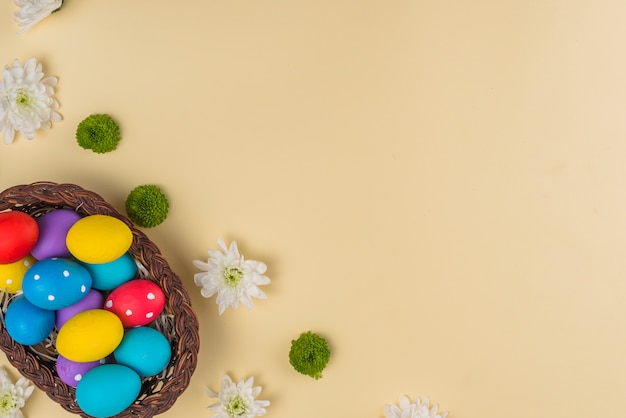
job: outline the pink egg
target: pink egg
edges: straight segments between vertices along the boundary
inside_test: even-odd
[[[31,252],[32,256],[39,260],[55,257],[71,257],[66,245],[66,237],[69,230],[73,224],[82,217],[76,212],[68,209],[58,209],[47,213],[39,218],[37,222],[39,229],[39,237],[37,242]]]
[[[104,309],[115,313],[120,319],[124,327],[127,328],[146,325],[155,319],[163,310],[165,303],[165,296],[161,288],[155,283],[151,281],[143,279],[135,279],[127,282],[119,286],[109,295],[105,302]]]
[[[72,317],[81,312],[92,309],[102,309],[104,304],[104,297],[98,290],[91,289],[83,299],[76,303],[65,308],[56,311],[56,328],[60,330],[63,325]]]

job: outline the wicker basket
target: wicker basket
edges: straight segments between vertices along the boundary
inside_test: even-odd
[[[148,418],[167,411],[188,386],[196,366],[199,347],[199,330],[197,317],[192,309],[190,299],[180,280],[172,270],[156,246],[124,216],[98,195],[73,184],[60,184],[49,182],[38,182],[33,184],[14,186],[0,193],[0,211],[17,210],[27,213],[36,218],[54,209],[61,208],[72,209],[83,215],[101,214],[113,216],[125,222],[132,229],[133,241],[129,251],[138,265],[140,277],[151,280],[158,284],[166,295],[166,303],[162,314],[150,325],[160,330],[168,339],[172,348],[171,362],[161,374],[143,379],[140,395],[134,403],[116,417],[135,417]],[[7,356],[10,363],[64,409],[84,417],[88,417],[76,403],[75,389],[65,384],[57,375],[54,361],[58,355],[53,344],[55,336],[51,335],[48,340],[36,346],[25,346],[17,343],[8,335],[2,321],[0,328],[0,348]]]

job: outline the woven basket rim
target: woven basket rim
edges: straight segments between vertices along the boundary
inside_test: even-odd
[[[177,399],[186,389],[196,368],[199,349],[199,323],[191,304],[191,300],[180,279],[172,270],[156,245],[126,217],[96,193],[75,184],[42,181],[34,183],[12,186],[0,193],[0,211],[15,210],[25,212],[35,217],[54,209],[64,208],[74,210],[82,215],[100,214],[113,216],[124,222],[132,231],[133,241],[129,251],[140,268],[144,266],[148,278],[158,284],[166,295],[166,306],[163,314],[171,323],[171,334],[166,336],[172,345],[172,359],[162,374],[143,379],[140,395],[134,403],[115,417],[120,418],[148,418],[169,410]],[[53,362],[43,356],[34,348],[16,343],[8,334],[2,321],[0,325],[0,348],[6,355],[9,362],[25,377],[31,381],[64,409],[86,418],[91,417],[79,408],[75,399],[75,389],[67,385],[58,377]]]

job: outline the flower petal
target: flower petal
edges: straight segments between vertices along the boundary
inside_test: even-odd
[[[27,139],[33,139],[37,130],[50,128],[52,123],[62,120],[62,116],[55,110],[59,107],[57,100],[52,97],[57,78],[53,77],[44,78],[41,69],[41,64],[38,64],[34,58],[29,58],[23,67],[17,58],[11,67],[6,66],[2,73],[4,78],[0,86],[0,125],[2,129],[3,143],[8,144],[14,141],[15,130],[19,132]]]
[[[0,367],[0,385],[11,384],[12,384],[12,382],[8,376],[8,374],[5,368],[1,366]]]
[[[257,287],[271,283],[267,276],[261,276],[260,272],[267,270],[266,264],[252,260],[244,261],[244,257],[239,254],[236,241],[231,242],[228,248],[222,239],[218,237],[217,244],[221,251],[208,249],[209,257],[206,263],[198,260],[193,260],[193,265],[204,271],[194,274],[194,283],[201,288],[202,296],[209,297],[217,293],[216,303],[218,304],[218,312],[221,316],[228,307],[235,309],[241,304],[251,309],[253,305],[252,298],[263,299],[268,297]]]

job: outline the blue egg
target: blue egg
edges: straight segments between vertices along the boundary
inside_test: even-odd
[[[22,289],[25,297],[33,304],[43,309],[57,310],[65,308],[78,302],[87,295],[92,285],[92,279],[88,271],[78,263],[69,259],[59,258],[48,258],[35,263],[26,273],[22,282]]]
[[[93,417],[100,418],[110,417],[118,414],[130,406],[137,398],[140,392],[141,386],[141,380],[137,373],[125,366],[117,364],[105,364],[96,367],[88,371],[77,384],[76,391],[76,400],[79,407],[87,414]]]
[[[137,265],[131,255],[128,252],[120,257],[110,262],[101,264],[80,263],[90,272],[92,279],[92,288],[100,290],[112,290],[116,288],[120,285],[132,279],[136,276],[138,269]]]
[[[27,345],[35,345],[45,340],[54,328],[55,318],[55,311],[42,309],[32,304],[22,295],[14,298],[9,305],[5,314],[5,326],[8,333],[14,341],[20,344]]]
[[[114,352],[114,356],[118,364],[122,364],[134,370],[142,377],[146,377],[155,375],[163,371],[168,364],[171,358],[171,347],[168,341],[164,335],[155,329],[147,327],[137,327],[126,331],[126,332],[121,342]]]

